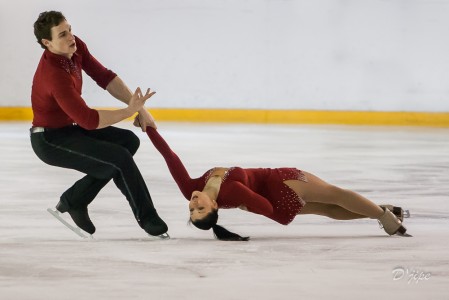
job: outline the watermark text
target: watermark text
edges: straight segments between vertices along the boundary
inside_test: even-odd
[[[417,284],[422,281],[426,281],[430,279],[431,275],[431,273],[416,269],[410,269],[407,267],[397,267],[392,270],[393,280],[395,281],[402,280],[406,280],[408,284],[414,283]]]

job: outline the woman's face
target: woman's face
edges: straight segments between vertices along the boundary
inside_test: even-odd
[[[218,208],[218,206],[217,202],[209,197],[206,193],[198,191],[194,191],[192,194],[189,204],[190,215],[190,219],[193,221],[203,218],[213,210]]]
[[[71,25],[66,22],[68,21],[64,20],[58,25],[51,28],[52,40],[43,39],[42,42],[47,48],[52,53],[64,56],[70,59],[77,49],[76,45],[75,38],[71,31]]]

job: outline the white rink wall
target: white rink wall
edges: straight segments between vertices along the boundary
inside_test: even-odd
[[[158,93],[151,101],[150,107],[167,108],[292,109],[448,112],[449,44],[449,2],[432,0],[314,0],[174,0],[170,1],[152,0],[95,0],[62,1],[50,0],[30,1],[20,0],[12,1],[0,0],[0,24],[2,72],[0,72],[0,106],[30,106],[31,80],[42,51],[35,41],[32,26],[39,13],[46,10],[60,10],[65,14],[75,33],[87,43],[91,52],[106,66],[118,73],[132,89],[138,86],[154,88]],[[85,76],[84,97],[90,106],[121,106]]]

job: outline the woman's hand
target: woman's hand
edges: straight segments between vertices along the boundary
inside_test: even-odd
[[[136,116],[133,123],[135,127],[140,127],[143,133],[144,131],[145,133],[147,126],[153,127],[151,128],[157,129],[153,116],[144,108],[142,108]]]

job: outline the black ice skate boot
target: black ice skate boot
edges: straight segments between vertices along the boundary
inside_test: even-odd
[[[149,234],[153,236],[160,236],[166,234],[168,230],[168,226],[167,225],[156,213],[152,217],[140,222],[141,223],[141,227]]]
[[[411,236],[407,234],[406,233],[406,229],[402,224],[402,223],[388,208],[382,207],[384,211],[383,215],[378,219],[379,223],[381,226],[385,231],[387,234],[392,235],[397,234],[405,236]]]
[[[94,233],[96,229],[89,217],[88,212],[87,206],[82,208],[78,208],[76,209],[70,208],[64,203],[60,201],[59,202],[56,207],[57,210],[62,213],[68,212],[75,224],[81,229],[85,231],[90,234]]]

